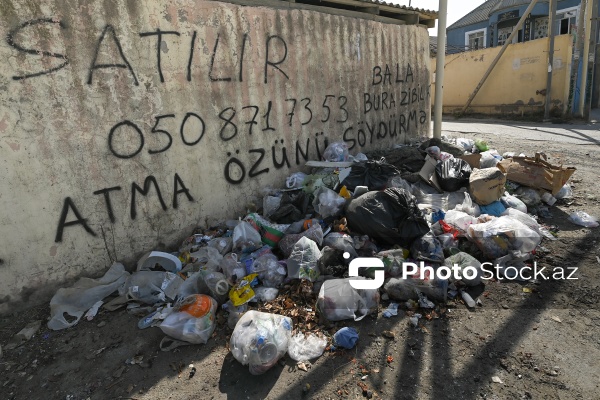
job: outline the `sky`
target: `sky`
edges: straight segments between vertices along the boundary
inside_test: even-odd
[[[448,7],[447,26],[449,26],[456,21],[486,1],[482,0],[448,0]],[[439,10],[439,0],[385,0],[384,1],[407,6],[410,4],[411,7],[437,11]],[[437,36],[437,21],[436,23],[436,28],[429,29],[430,36]]]

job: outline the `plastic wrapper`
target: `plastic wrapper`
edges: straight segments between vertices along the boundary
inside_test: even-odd
[[[516,194],[519,199],[528,207],[533,207],[537,205],[541,202],[541,197],[538,192],[534,189],[522,186],[517,189]]]
[[[255,295],[253,288],[258,285],[258,281],[257,274],[250,274],[239,280],[230,290],[229,293],[229,297],[232,304],[237,307],[242,305],[254,299]]]
[[[225,275],[219,272],[200,270],[187,278],[179,287],[177,297],[182,298],[195,294],[203,294],[211,296],[214,299],[220,304],[224,303],[229,299],[228,295],[230,288],[230,286],[226,279]]]
[[[349,190],[354,191],[357,186],[367,186],[371,190],[380,190],[385,188],[388,181],[392,176],[400,175],[400,171],[393,165],[387,163],[383,160],[378,161],[374,160],[356,163],[351,167],[351,172],[341,183],[346,186]]]
[[[302,188],[304,183],[304,181],[307,175],[301,172],[297,172],[292,174],[287,178],[286,179],[286,186],[288,189],[297,188]]]
[[[316,212],[324,218],[335,216],[339,214],[345,204],[346,200],[333,190],[323,187],[316,190],[314,194],[315,198],[313,202],[313,206]]]
[[[428,233],[414,240],[410,250],[412,257],[418,260],[423,260],[430,261],[434,263],[442,263],[444,259],[443,247],[436,237],[432,233]]]
[[[260,233],[247,222],[242,220],[235,228],[233,234],[233,248],[235,252],[244,252],[249,253],[262,246],[262,242]]]
[[[119,296],[127,295],[130,299],[147,304],[153,304],[161,302],[167,302],[176,298],[179,288],[184,283],[183,279],[179,276],[170,272],[150,271],[137,271],[130,275],[127,279],[124,285],[119,288]]]
[[[291,332],[293,327],[291,318],[275,314],[269,314],[252,310],[245,313],[238,321],[232,334],[230,341],[230,347],[233,357],[243,365],[249,365],[250,374],[259,375],[265,372],[277,363],[277,362],[287,351],[291,337]]]
[[[291,254],[287,261],[288,275],[291,278],[307,279],[314,282],[320,273],[318,266],[318,261],[321,256],[321,253],[317,244],[312,240],[302,236],[294,246]]]
[[[312,333],[306,335],[302,333],[298,333],[291,337],[288,348],[288,355],[294,360],[298,362],[303,362],[320,357],[323,353],[327,345],[327,340]]]
[[[328,246],[334,249],[340,250],[344,252],[348,252],[350,254],[350,258],[354,258],[359,257],[354,247],[354,241],[351,236],[340,232],[332,232],[325,237],[323,241],[323,246]]]
[[[341,162],[348,161],[349,154],[348,149],[348,145],[344,142],[335,142],[328,145],[323,154],[323,160],[331,162]]]
[[[504,196],[500,199],[503,205],[507,208],[511,208],[516,209],[524,213],[527,213],[527,207],[525,203],[515,196],[510,195],[508,192],[505,192]]]
[[[422,293],[429,298],[440,301],[445,302],[447,298],[448,280],[432,279],[420,279],[418,274],[413,277],[409,277],[405,279],[401,278],[401,277],[389,279],[384,285],[384,290],[391,299],[403,301],[410,300],[418,300],[419,298],[418,293]]]
[[[248,223],[259,233],[262,243],[274,248],[281,239],[288,228],[290,224],[277,224],[269,221],[255,213],[252,213],[247,215],[244,220]],[[235,236],[235,230],[234,232],[234,238]]]
[[[317,301],[317,307],[321,314],[330,321],[339,321],[348,319],[361,320],[367,315],[377,312],[380,297],[378,289],[356,289],[351,286],[349,282],[349,277],[344,279],[333,279],[324,281],[321,287]],[[366,279],[359,277],[355,277],[351,279]]]
[[[596,217],[592,216],[587,213],[583,211],[577,211],[570,214],[569,219],[572,222],[578,225],[590,228],[594,228],[599,226],[598,220]]]
[[[209,296],[200,294],[196,294],[187,297],[179,304],[174,309],[159,326],[162,331],[167,335],[178,340],[196,344],[206,344],[216,327],[215,316],[217,306],[217,302]]]
[[[494,259],[503,256],[514,250],[518,250],[525,253],[533,251],[541,241],[541,236],[536,232],[514,218],[507,216],[502,216],[485,223],[475,224],[470,226],[467,231],[467,235],[470,241],[475,243],[487,258]]]
[[[240,279],[246,276],[246,269],[244,265],[238,261],[238,257],[236,253],[229,253],[224,257],[220,264],[220,268],[230,284],[234,284]]]
[[[130,275],[121,263],[114,263],[106,273],[99,279],[81,278],[70,288],[60,288],[52,298],[50,302],[50,319],[47,326],[53,330],[59,330],[68,328],[77,324],[86,311],[91,308],[94,304],[116,291],[126,282]],[[68,323],[64,316],[65,313],[76,319]]]
[[[322,227],[318,224],[313,224],[306,230],[298,234],[287,234],[279,241],[278,245],[284,256],[284,258],[289,258],[294,246],[300,238],[305,237],[314,241],[320,246],[323,242],[323,232]]]
[[[435,172],[439,185],[444,191],[453,192],[457,191],[462,187],[468,187],[469,179],[471,172],[471,168],[467,162],[461,159],[449,159],[438,163],[435,167]]]
[[[472,201],[471,197],[468,193],[464,193],[464,201],[460,204],[455,207],[455,210],[464,212],[474,217],[478,217],[481,213],[480,206]]]
[[[351,201],[346,210],[346,216],[349,228],[356,233],[365,234],[373,239],[393,245],[398,244],[406,246],[411,243],[414,239],[423,235],[429,231],[429,226],[418,206],[414,197],[404,189],[390,188],[383,191],[371,191]]]
[[[481,214],[485,214],[494,216],[498,217],[504,213],[506,209],[502,202],[500,201],[496,201],[486,205],[484,205],[480,206],[480,208]]]
[[[483,273],[481,263],[474,257],[467,253],[463,252],[460,252],[449,257],[444,260],[444,265],[451,268],[456,264],[460,269],[461,281],[468,286],[475,286],[480,284],[482,280],[482,275]],[[476,270],[476,275],[472,278],[466,278],[464,272],[466,267],[472,267]],[[453,274],[450,280],[452,280]]]
[[[566,183],[554,197],[557,199],[568,199],[573,197],[573,191],[570,185]]]
[[[255,259],[251,265],[249,273],[257,273],[259,279],[263,284],[265,286],[271,288],[278,288],[284,280],[287,274],[287,271],[285,267],[279,263],[278,258],[272,254],[265,254]]]
[[[449,225],[459,231],[460,234],[464,235],[470,225],[478,223],[478,219],[464,212],[453,210],[449,210],[446,214],[444,221]]]

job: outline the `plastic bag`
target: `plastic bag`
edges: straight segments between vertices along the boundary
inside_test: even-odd
[[[177,297],[182,298],[195,294],[203,294],[211,296],[214,299],[220,304],[225,303],[228,299],[228,295],[230,288],[230,286],[226,279],[225,275],[219,272],[200,270],[187,278],[179,287]]]
[[[127,279],[124,285],[119,288],[119,295],[126,295],[130,298],[137,301],[148,304],[154,304],[160,302],[167,302],[176,298],[179,287],[184,283],[183,279],[179,276],[170,272],[152,271],[137,271],[130,275]]]
[[[532,217],[526,213],[522,212],[517,209],[513,209],[509,208],[510,209],[506,209],[502,215],[508,216],[512,218],[517,220],[536,232],[541,235],[541,228],[537,221]]]
[[[506,210],[506,209],[502,202],[500,201],[496,201],[486,205],[484,205],[480,206],[480,208],[481,214],[485,214],[494,216],[498,217],[503,214]]]
[[[461,278],[462,277],[461,281],[468,286],[475,286],[480,284],[482,280],[482,267],[480,262],[474,257],[467,253],[463,252],[460,252],[445,259],[444,265],[452,269],[455,263],[459,268]],[[472,278],[467,278],[464,273],[467,267],[473,267],[475,270],[475,276]],[[452,277],[451,281],[453,281]]]
[[[312,224],[308,229],[301,233],[297,234],[287,234],[279,241],[278,245],[284,256],[284,258],[289,258],[294,246],[298,241],[301,237],[306,237],[316,242],[319,246],[322,245],[323,239],[323,232],[322,227],[318,224]]]
[[[377,312],[380,297],[378,289],[356,289],[351,286],[349,282],[350,278],[344,279],[332,279],[324,281],[321,287],[317,301],[317,308],[324,317],[330,321],[338,321],[348,319],[353,319],[357,322],[372,313]],[[354,280],[359,279],[366,279],[361,277],[355,277]]]
[[[399,176],[393,176],[389,181],[387,185],[387,186],[391,188],[393,187],[397,188],[404,189],[410,193],[412,194],[413,189],[411,184]]]
[[[304,362],[321,356],[327,345],[327,340],[312,333],[306,335],[302,333],[298,333],[291,337],[288,348],[288,355],[294,360],[298,362]]]
[[[252,264],[248,273],[257,273],[259,279],[263,284],[265,286],[271,288],[277,288],[284,280],[287,274],[286,268],[278,262],[278,258],[272,254],[265,254],[255,259]]]
[[[435,172],[439,185],[444,191],[453,192],[457,191],[462,187],[468,187],[469,179],[471,172],[471,168],[465,160],[452,158],[438,163],[435,167]]]
[[[318,245],[312,240],[302,236],[294,246],[291,254],[287,261],[288,275],[291,278],[307,279],[314,282],[320,273],[317,263],[321,255]]]
[[[253,288],[255,297],[255,299],[259,301],[268,302],[273,300],[278,297],[279,290],[273,287],[268,287],[261,286]]]
[[[463,203],[460,204],[455,207],[455,210],[464,212],[474,217],[478,217],[481,213],[480,206],[472,201],[471,197],[468,193],[464,193],[464,199]]]
[[[455,140],[457,146],[461,147],[466,151],[472,152],[473,148],[475,144],[474,140],[465,138],[458,138]]]
[[[344,142],[335,142],[328,145],[323,154],[323,160],[331,162],[341,162],[348,161],[349,152],[348,151],[348,145]]]
[[[379,252],[375,256],[383,261],[386,276],[396,277],[401,275],[403,271],[402,268],[402,264],[405,262],[409,255],[409,251],[405,249],[399,248],[401,249],[393,249]]]
[[[324,187],[320,187],[322,188],[317,189],[314,194],[315,198],[313,202],[313,206],[316,212],[325,218],[338,215],[341,210],[345,204],[346,200],[334,191]]]
[[[485,223],[476,224],[469,226],[467,233],[467,237],[477,245],[486,257],[493,259],[503,256],[514,250],[518,250],[524,253],[532,252],[541,241],[541,236],[536,232],[514,218],[507,216],[502,216]]]
[[[342,348],[349,349],[354,348],[359,338],[358,332],[355,328],[351,327],[343,327],[337,331],[334,335],[334,344]]]
[[[470,225],[478,223],[478,219],[464,212],[455,210],[451,210],[446,213],[445,222],[452,227],[458,230],[460,234],[464,235]]]
[[[488,150],[489,150],[489,148],[487,142],[483,140],[479,139],[475,139],[474,143],[475,145],[475,146],[479,152],[484,152]]]
[[[304,173],[300,172],[296,172],[289,176],[286,180],[286,186],[288,189],[297,188],[302,188],[305,179],[307,175]]]
[[[351,172],[341,183],[346,186],[349,190],[354,191],[357,186],[367,186],[371,190],[380,190],[385,188],[388,181],[392,176],[400,175],[400,171],[393,165],[387,163],[383,160],[378,161],[374,160],[356,163],[351,167]]]
[[[221,254],[215,247],[206,246],[201,248],[197,251],[190,254],[190,256],[196,258],[195,265],[202,265],[201,269],[212,271],[217,271],[221,262],[223,258]]]
[[[242,220],[235,228],[233,234],[233,247],[235,252],[244,252],[249,253],[262,246],[262,242],[260,233],[247,222]]]
[[[94,304],[114,292],[125,283],[130,275],[121,263],[114,263],[103,277],[97,279],[81,278],[70,288],[60,288],[52,298],[50,302],[50,319],[47,325],[49,329],[56,330],[65,329],[76,325],[87,310],[91,308]],[[76,319],[69,323],[64,317],[64,312]]]
[[[259,233],[262,243],[274,248],[281,239],[288,228],[290,224],[276,224],[269,221],[255,213],[252,213],[247,215],[244,221],[248,223]],[[235,230],[234,232],[234,238],[235,236]]]
[[[506,191],[503,197],[502,195],[501,201],[503,205],[507,208],[511,208],[516,209],[524,213],[527,213],[527,207],[524,202],[519,199],[516,197],[511,195],[507,192]]]
[[[574,223],[578,225],[590,228],[598,227],[599,225],[597,217],[591,216],[587,212],[580,211],[576,211],[569,216],[569,220]]]
[[[554,197],[557,199],[568,199],[573,197],[573,191],[570,185],[566,183]]]
[[[399,278],[390,278],[384,286],[384,290],[388,295],[392,299],[403,301],[410,300],[419,300],[418,292],[425,294],[428,297],[436,300],[445,302],[447,298],[448,280],[432,279],[420,279],[418,273],[413,277],[408,277],[407,279]]]
[[[288,348],[293,324],[291,319],[282,315],[265,313],[252,310],[245,313],[238,321],[232,334],[230,341],[230,349],[235,359],[243,365],[249,365],[250,374],[259,375],[265,372],[277,363],[277,362],[286,352]]]
[[[452,233],[444,233],[442,234],[437,236],[437,238],[441,244],[444,250],[445,249],[446,249],[454,247],[458,247],[458,241]]]
[[[158,327],[167,335],[178,340],[196,344],[206,344],[216,327],[215,316],[217,306],[217,302],[209,296],[201,294],[195,294],[187,297],[179,304],[175,308]]]
[[[389,188],[383,191],[371,191],[351,201],[346,210],[346,217],[351,230],[361,234],[365,234],[373,239],[393,245],[398,244],[408,246],[414,239],[423,235],[429,231],[429,226],[418,206],[414,197],[404,189]]]
[[[265,195],[263,198],[263,216],[266,218],[270,217],[273,213],[277,211],[281,203],[281,196]]]
[[[350,258],[354,258],[359,257],[354,247],[354,241],[351,236],[343,233],[337,232],[332,232],[325,237],[323,241],[323,246],[328,246],[334,249],[340,250],[344,252],[348,252],[350,254]]]
[[[497,166],[498,162],[502,160],[502,157],[495,150],[491,150],[489,151],[485,151],[481,153],[480,166],[479,164],[480,169],[490,168],[495,167]]]
[[[418,260],[424,260],[436,263],[442,263],[444,259],[443,247],[436,237],[430,232],[414,240],[411,246],[411,250],[410,250],[412,257]]]
[[[526,187],[521,186],[516,190],[517,197],[523,201],[527,207],[533,207],[541,202],[541,197],[538,192],[534,189]]]

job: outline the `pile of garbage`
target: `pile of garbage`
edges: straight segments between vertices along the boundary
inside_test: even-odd
[[[481,141],[460,138],[447,141],[431,139],[417,146],[401,145],[384,152],[350,155],[346,144],[338,142],[327,146],[323,161],[306,163],[310,173],[297,172],[288,177],[280,189],[271,189],[264,195],[262,207],[235,220],[224,221],[217,226],[200,229],[186,239],[175,253],[152,251],[140,259],[135,272],[129,273],[122,264],[115,263],[101,279],[81,279],[72,288],[60,289],[52,299],[49,328],[57,330],[73,326],[82,318],[92,319],[102,305],[107,311],[123,307],[140,318],[137,328],[159,327],[167,336],[160,345],[166,351],[177,345],[207,343],[219,322],[231,329],[230,348],[233,356],[254,374],[264,373],[286,354],[301,364],[322,355],[325,349],[354,348],[359,333],[352,327],[332,328],[339,321],[362,319],[378,313],[385,301],[384,317],[397,316],[399,308],[407,308],[411,323],[418,327],[421,315],[438,315],[451,299],[475,308],[488,271],[494,279],[523,279],[521,271],[532,263],[532,255],[543,240],[555,240],[556,230],[538,222],[538,215],[546,219],[554,202],[573,196],[568,181],[576,169],[548,164],[541,153],[531,157],[509,153],[500,154]],[[589,227],[599,226],[597,220],[581,211],[571,215],[572,222]],[[490,262],[499,268],[486,271],[484,262]],[[448,277],[438,273],[443,269],[454,272]],[[368,288],[355,288],[358,281]],[[103,301],[117,291],[117,296]]]

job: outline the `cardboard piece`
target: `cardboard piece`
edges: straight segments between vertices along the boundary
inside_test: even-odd
[[[535,158],[527,157],[518,157],[508,158],[498,163],[497,167],[507,174],[507,179],[532,188],[539,189],[544,189],[550,192],[553,196],[556,195],[577,169],[573,167],[556,166],[545,161],[545,155],[537,152]]]
[[[465,160],[470,166],[472,169],[476,168],[480,168],[480,164],[481,154],[477,153],[473,154],[471,154],[463,155],[457,158],[459,158]]]
[[[425,163],[419,173],[420,177],[428,184],[435,188],[438,192],[442,193],[444,191],[439,184],[437,177],[435,173],[435,168],[437,164],[437,160],[434,159],[428,155],[427,155],[425,159]]]
[[[476,168],[472,171],[469,182],[469,192],[476,203],[480,205],[488,205],[501,198],[505,191],[506,175],[499,168],[493,167],[492,168],[478,169]]]

